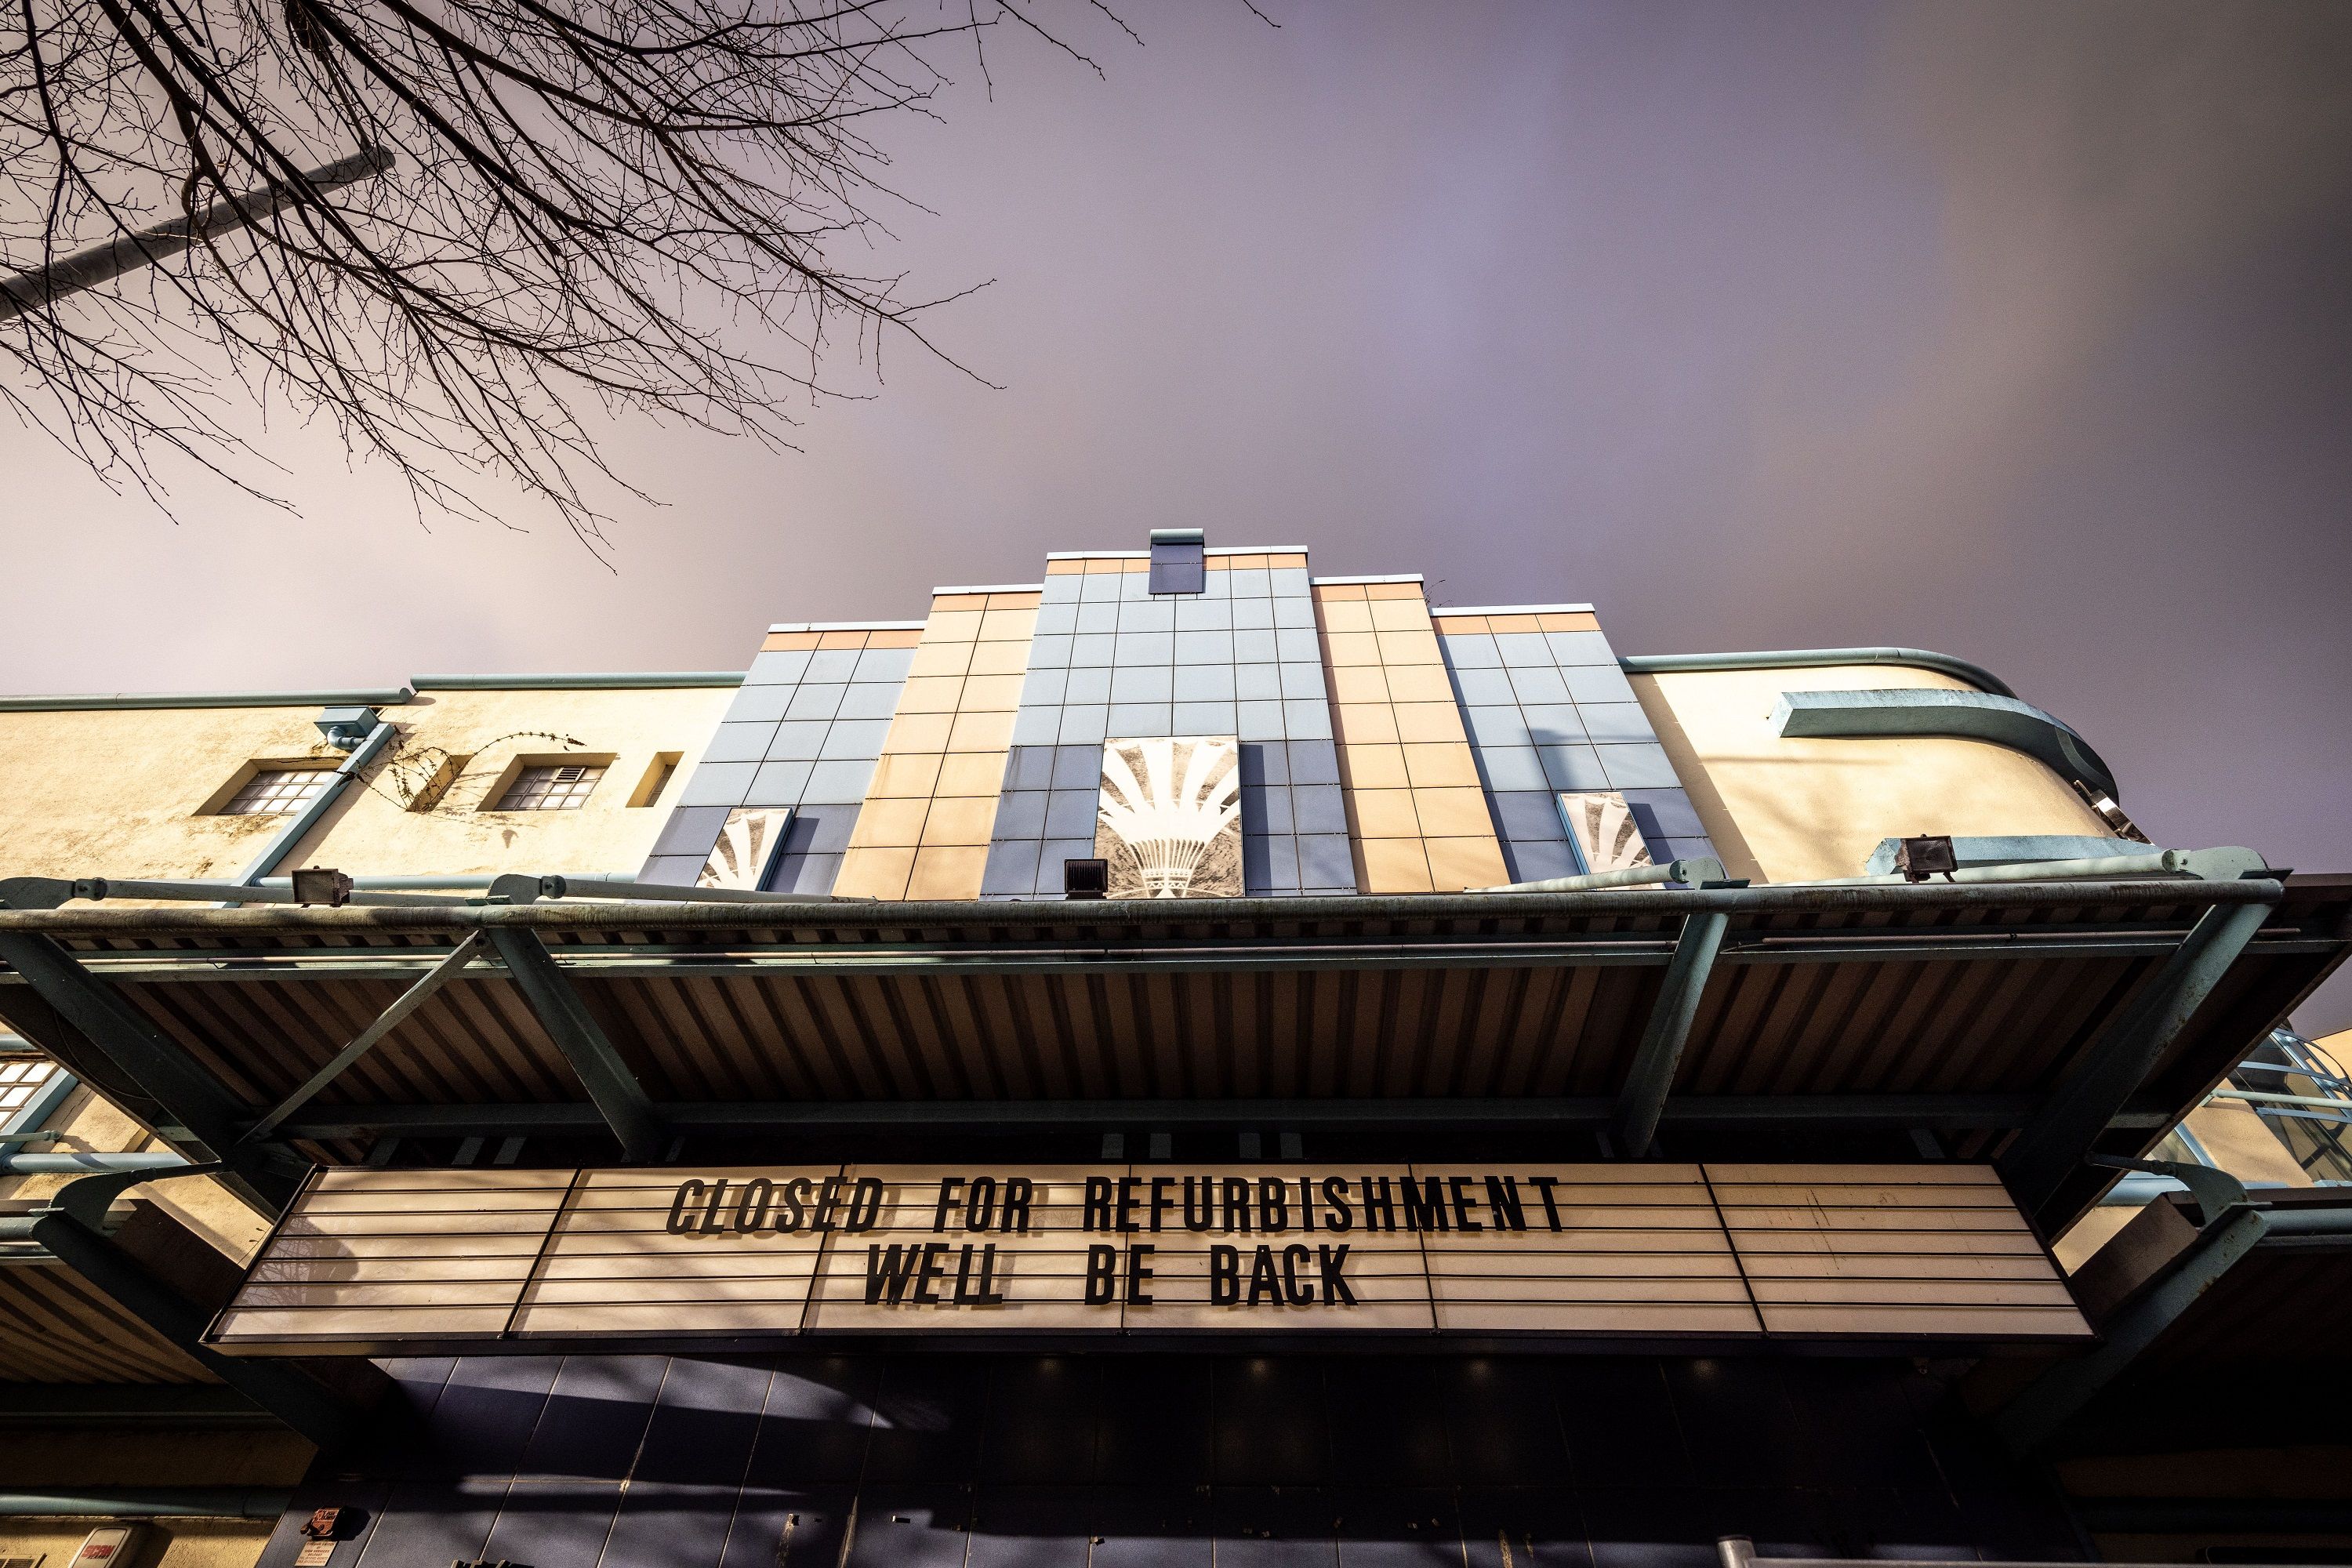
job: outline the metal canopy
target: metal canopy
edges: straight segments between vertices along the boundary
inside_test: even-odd
[[[640,1152],[654,1131],[870,1125],[991,1128],[1103,1120],[1235,1116],[1413,1124],[1531,1119],[1601,1127],[1634,1110],[1664,1126],[1875,1124],[1975,1131],[1965,1152],[1992,1152],[2010,1130],[2044,1119],[2044,1145],[2070,1129],[2108,1152],[2136,1152],[2199,1098],[2352,948],[2352,878],[2287,880],[1762,888],[1534,895],[1125,903],[892,904],[777,907],[566,904],[444,909],[80,909],[0,911],[0,931],[44,934],[255,1123],[315,1077],[477,930],[509,955],[543,946],[552,967],[524,978],[484,952],[451,973],[276,1131],[328,1163],[362,1158],[361,1136],[613,1129]],[[176,1121],[154,1079],[121,1082],[121,1058],[49,999],[58,978],[0,973],[0,1018],[146,1115]],[[2210,910],[2266,908],[2227,968],[2164,1005],[2167,966]],[[2087,1206],[2113,1173],[2074,1171],[2040,1212],[2049,1225]],[[1723,928],[1714,963],[1665,985],[1676,948],[1718,915]],[[2139,1074],[2127,1105],[2112,1091],[2118,1060]],[[2098,1065],[2098,1094],[2060,1087]]]

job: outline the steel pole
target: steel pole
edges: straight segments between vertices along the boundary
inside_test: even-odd
[[[337,188],[389,170],[394,162],[390,152],[370,146],[335,163],[303,174],[300,184],[275,184],[232,199],[213,203],[194,217],[183,216],[72,254],[46,267],[0,278],[0,320],[11,319],[184,250],[200,237],[234,232],[275,215],[306,193]]]

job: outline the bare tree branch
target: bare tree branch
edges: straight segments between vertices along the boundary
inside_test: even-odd
[[[897,116],[933,114],[950,47],[969,42],[985,79],[987,31],[1006,23],[1093,69],[1100,67],[1017,0],[0,0],[0,273],[37,271],[83,247],[121,243],[175,212],[185,247],[90,292],[23,299],[0,318],[0,402],[58,438],[110,484],[137,486],[168,510],[157,461],[184,458],[267,502],[269,460],[241,435],[245,401],[329,422],[354,453],[390,464],[425,511],[492,519],[480,485],[517,482],[602,552],[596,486],[632,487],[604,462],[593,432],[605,415],[633,409],[787,447],[795,406],[831,392],[821,367],[836,352],[870,363],[894,336],[954,366],[921,318],[958,294],[910,299],[903,277],[852,269],[840,258],[889,238],[875,213],[893,194],[873,129]],[[302,173],[378,148],[394,161],[390,174],[329,190]],[[1097,0],[1070,0],[1070,10],[1135,36]]]

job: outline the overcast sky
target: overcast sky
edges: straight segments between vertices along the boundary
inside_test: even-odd
[[[1974,658],[2086,734],[2118,773],[2125,805],[2164,845],[2246,844],[2305,870],[2352,870],[2352,5],[2267,4],[1379,5],[1261,0],[1278,30],[1238,5],[1119,3],[1143,47],[1079,24],[1106,76],[1003,39],[991,100],[968,71],[934,123],[909,119],[884,136],[907,206],[876,262],[939,294],[992,279],[933,326],[996,391],[894,346],[882,384],[808,415],[795,454],[630,423],[610,431],[617,462],[668,504],[620,510],[608,572],[547,517],[514,503],[515,533],[444,519],[421,529],[394,482],[282,416],[268,438],[299,520],[191,479],[176,488],[177,523],[100,487],[33,434],[1,426],[0,686],[21,691],[389,684],[415,672],[740,668],[771,620],[920,615],[930,584],[1034,580],[1046,549],[1139,546],[1150,526],[1202,525],[1213,543],[1303,543],[1321,574],[1422,570],[1441,603],[1593,600],[1621,651],[1902,644]],[[2298,1018],[2307,1030],[2352,1026],[2352,985],[2340,982]]]

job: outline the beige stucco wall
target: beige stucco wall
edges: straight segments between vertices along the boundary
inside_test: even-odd
[[[711,731],[735,694],[730,687],[568,690],[424,690],[407,704],[381,710],[399,729],[397,747],[370,768],[279,866],[331,865],[353,874],[636,871],[680,795]],[[288,819],[206,814],[250,762],[313,758],[333,766],[344,754],[324,745],[313,721],[318,707],[0,712],[0,877],[234,878]],[[483,809],[519,758],[611,760],[604,779],[578,810],[503,813]],[[264,1225],[224,1188],[200,1177],[135,1188],[240,1261],[257,1245]],[[59,1150],[121,1152],[160,1146],[118,1110],[82,1089],[49,1119]],[[430,810],[408,810],[407,798],[450,755],[470,759]],[[676,752],[680,765],[654,804],[631,805],[657,755]],[[0,1178],[0,1197],[43,1196],[65,1177]]]
[[[1885,665],[1639,675],[1632,683],[1730,873],[1761,882],[1853,877],[1883,838],[1923,834],[2113,836],[2064,780],[2032,757],[1990,743],[1958,739],[1787,739],[1776,734],[1770,717],[1783,691],[1892,689],[1972,689],[1964,682],[1934,671]]]
[[[143,1521],[140,1540],[123,1568],[249,1568],[258,1558],[274,1525],[272,1521],[175,1519]],[[105,1521],[92,1519],[0,1518],[0,1557],[28,1557],[41,1560],[41,1568],[66,1568],[92,1528]]]
[[[2311,1176],[2252,1108],[2244,1103],[2216,1100],[2191,1111],[2185,1119],[2185,1127],[2215,1165],[2243,1182],[2297,1187],[2313,1185]],[[2053,1254],[2070,1273],[2078,1268],[2140,1211],[2137,1205],[2113,1205],[2092,1209],[2053,1244]],[[2177,1157],[2159,1150],[2158,1158]]]
[[[326,864],[357,874],[637,870],[733,692],[722,687],[649,689],[429,691],[383,711],[400,731],[395,751],[371,767],[283,865]],[[343,754],[322,744],[313,707],[0,712],[0,875],[198,878],[236,876],[282,825],[285,818],[205,814],[250,761],[340,763]],[[605,779],[580,810],[501,814],[482,809],[509,764],[521,758],[612,760]],[[431,811],[410,811],[403,799],[450,753],[472,759]],[[652,807],[628,805],[658,753],[679,752],[681,768]]]
[[[187,1177],[140,1184],[124,1197],[152,1201],[173,1218],[240,1264],[250,1260],[267,1233],[268,1222],[224,1186],[207,1177]],[[45,1125],[57,1140],[43,1152],[105,1152],[163,1151],[167,1147],[111,1104],[85,1087],[77,1089]],[[66,1173],[0,1177],[0,1199],[45,1198],[76,1176]]]

